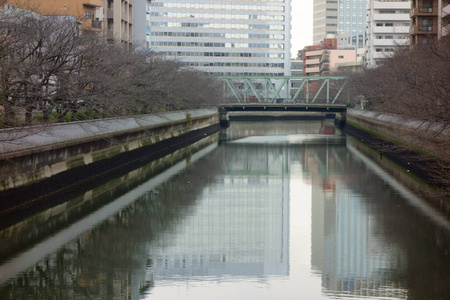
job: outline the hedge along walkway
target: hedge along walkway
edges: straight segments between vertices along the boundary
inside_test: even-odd
[[[33,126],[7,129],[0,130],[0,159],[5,159],[19,156],[41,151],[49,150],[54,148],[72,144],[105,138],[113,134],[141,129],[142,130],[167,124],[183,121],[188,118],[193,119],[200,117],[217,114],[217,109],[199,109],[193,110],[180,111],[158,114],[132,116],[130,117],[121,117],[84,121]]]

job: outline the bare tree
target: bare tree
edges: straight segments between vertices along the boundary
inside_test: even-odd
[[[437,162],[430,171],[434,174],[436,181],[448,187],[450,193],[450,86],[449,82],[450,76],[450,36],[445,36],[440,39],[430,39],[425,43],[412,48],[407,47],[399,48],[393,56],[385,59],[381,66],[350,77],[350,85],[353,89],[353,97],[360,95],[370,102],[372,108],[381,112],[396,114],[410,121],[409,126],[402,126],[403,133],[398,135],[398,140],[411,149],[419,149],[430,156]]]
[[[43,121],[49,121],[51,115],[56,115],[57,121],[62,122],[70,115],[70,119],[137,114],[180,109],[192,108],[219,102],[222,95],[221,89],[214,79],[201,72],[184,68],[182,63],[164,58],[152,53],[104,43],[102,39],[94,34],[80,34],[80,24],[74,16],[44,16],[25,10],[15,9],[1,11],[0,26],[0,103],[3,123],[1,127],[10,127],[33,124],[33,112],[43,113]]]

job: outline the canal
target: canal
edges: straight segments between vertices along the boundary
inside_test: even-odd
[[[327,121],[272,121],[261,123],[233,122],[228,130],[208,137],[187,148],[100,183],[93,187],[68,194],[54,206],[36,208],[19,218],[1,220],[0,239],[0,299],[219,299],[450,299],[450,222],[363,154],[359,142],[341,133]]]

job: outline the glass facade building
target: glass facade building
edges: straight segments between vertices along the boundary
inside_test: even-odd
[[[187,66],[218,75],[229,76],[281,76],[290,75],[290,40],[291,0],[249,0],[245,1],[227,0],[154,0],[147,2],[147,48],[160,53],[166,57],[180,60]]]
[[[355,46],[358,48],[365,48],[365,26],[366,8],[366,4],[365,0],[339,0],[338,17],[339,22],[338,25],[338,32],[340,37],[345,36],[348,40],[348,44]]]

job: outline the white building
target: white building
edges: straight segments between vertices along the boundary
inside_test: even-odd
[[[409,0],[384,1],[376,0],[367,0],[367,8],[366,57],[365,64],[367,68],[373,68],[384,58],[393,53],[398,45],[409,45],[410,15],[410,4]]]
[[[217,75],[230,76],[238,75],[243,76],[281,76],[290,75],[290,38],[291,0],[269,0],[225,1],[203,0],[147,0],[147,47],[169,58],[178,59],[188,66]]]

